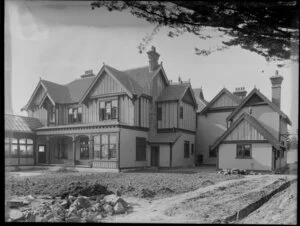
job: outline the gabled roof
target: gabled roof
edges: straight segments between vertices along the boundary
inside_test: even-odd
[[[245,120],[253,127],[264,136],[265,139],[277,149],[279,150],[280,148],[280,142],[258,121],[252,116],[247,113],[244,112],[225,132],[214,142],[211,148],[214,149],[234,130],[243,120]]]
[[[149,137],[149,141],[147,142],[152,143],[173,143],[171,144],[175,143],[182,134],[179,132],[175,133],[161,133],[157,134],[154,136]]]
[[[160,64],[157,68],[157,69],[153,71],[149,71],[149,66],[147,66],[131,69],[124,70],[123,72],[127,74],[134,80],[143,88],[147,85],[151,83],[152,80],[156,75],[159,71],[162,71],[163,76],[166,83],[169,84],[167,77],[162,65]]]
[[[156,101],[159,102],[166,101],[181,100],[184,96],[187,91],[190,90],[191,95],[195,106],[197,105],[196,98],[195,100],[194,94],[190,86],[190,84],[184,83],[180,84],[173,84],[166,87],[158,97]]]
[[[247,97],[243,99],[243,100],[237,108],[228,116],[226,120],[228,121],[232,119],[243,107],[247,102],[247,101],[251,99],[252,96],[256,94],[257,95],[264,101],[275,111],[284,118],[289,125],[291,125],[292,124],[290,120],[287,115],[282,112],[277,105],[276,105],[272,102],[266,97],[256,88],[254,88],[248,95]]]
[[[200,113],[202,114],[206,113],[207,110],[220,98],[223,94],[227,94],[236,104],[239,104],[241,101],[238,97],[233,94],[227,89],[225,87],[212,99]]]
[[[51,99],[56,103],[63,103],[70,102],[71,99],[69,91],[67,87],[63,85],[62,85],[52,82],[45,80],[41,80],[42,84],[46,87],[46,91],[47,91]]]
[[[5,131],[8,132],[18,132],[29,133],[33,133],[33,130],[43,126],[43,125],[38,119],[30,117],[19,116],[15,115],[5,114]]]

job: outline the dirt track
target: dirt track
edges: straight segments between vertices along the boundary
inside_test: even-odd
[[[105,222],[139,222],[148,223],[152,222],[189,223],[211,223],[217,219],[222,219],[235,213],[235,211],[240,209],[251,203],[256,201],[261,197],[268,193],[273,189],[277,188],[286,181],[285,178],[295,178],[295,176],[273,175],[258,175],[254,176],[246,176],[244,179],[225,181],[203,188],[197,189],[197,190],[157,200],[149,201],[132,197],[124,197],[133,207],[133,212],[126,215],[113,216],[106,219]]]

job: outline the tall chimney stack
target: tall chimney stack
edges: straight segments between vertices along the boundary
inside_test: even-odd
[[[150,51],[147,52],[149,60],[149,71],[151,72],[153,71],[159,66],[158,61],[160,55],[156,52],[156,48],[153,46],[152,46]]]
[[[237,87],[235,90],[235,92],[233,92],[234,95],[241,99],[242,99],[246,96],[247,92],[245,89],[245,87]]]
[[[278,70],[276,70],[275,75],[271,77],[270,78],[272,85],[272,102],[280,108],[281,96],[281,86],[283,79],[283,77],[282,76],[278,74]]]

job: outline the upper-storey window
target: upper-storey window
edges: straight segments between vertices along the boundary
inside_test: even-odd
[[[157,107],[157,120],[162,120],[162,107]]]
[[[48,112],[47,110],[48,114],[48,123],[50,124],[54,124],[55,122],[55,107],[51,106],[52,107],[48,108]]]
[[[183,108],[184,107],[180,106],[180,117],[182,120],[183,116]]]
[[[109,101],[100,101],[99,106],[99,119],[100,121],[107,120],[117,119],[118,117],[118,101],[116,100],[113,100]]]
[[[73,108],[69,108],[68,113],[68,119],[69,123],[74,123],[81,122],[82,120],[82,107],[75,107]]]

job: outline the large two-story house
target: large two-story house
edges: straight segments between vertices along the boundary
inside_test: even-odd
[[[43,126],[33,129],[36,135],[34,156],[37,164],[53,164],[86,165],[93,167],[122,169],[127,168],[153,166],[165,167],[182,166],[190,166],[194,164],[197,102],[189,82],[170,83],[162,65],[158,63],[159,56],[154,47],[148,52],[149,65],[144,67],[121,71],[104,64],[96,76],[91,70],[86,71],[80,78],[64,85],[40,79],[31,97],[23,110],[28,111],[28,116],[39,120]]]

